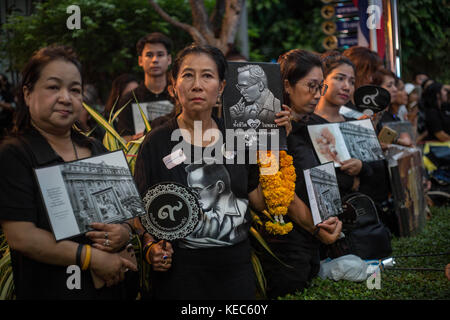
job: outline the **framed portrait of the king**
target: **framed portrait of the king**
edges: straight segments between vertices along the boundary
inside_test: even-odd
[[[284,127],[278,127],[275,122],[276,114],[282,110],[283,98],[281,77],[279,64],[271,63],[229,62],[228,74],[226,79],[227,83],[224,91],[222,105],[223,115],[227,131],[227,135],[232,132],[234,139],[234,150],[242,150],[254,148],[256,150],[279,150],[286,149],[286,133]],[[226,143],[229,144],[228,138]]]

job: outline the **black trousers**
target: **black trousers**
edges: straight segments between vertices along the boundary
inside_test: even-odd
[[[228,300],[255,299],[255,278],[251,258],[250,245],[248,239],[239,244],[233,246],[216,248],[200,249],[186,249],[178,247],[174,247],[174,252],[172,266],[168,272],[152,272],[151,280],[152,294],[152,299],[163,300]]]
[[[288,235],[281,236],[268,240],[270,248],[279,259],[291,267],[286,267],[264,250],[259,251],[259,256],[267,283],[267,294],[268,298],[273,299],[290,293],[301,292],[308,286],[313,277],[317,275],[320,269],[319,241],[306,231],[296,226]]]

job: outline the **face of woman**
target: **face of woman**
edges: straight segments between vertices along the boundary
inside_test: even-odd
[[[298,80],[292,87],[286,79],[285,82],[285,89],[289,96],[290,102],[290,106],[296,113],[301,114],[309,114],[313,113],[316,106],[320,98],[320,90],[315,91],[311,92],[309,88],[315,87],[316,89],[323,81],[323,73],[320,67],[315,66],[311,70],[304,78]]]
[[[353,95],[355,88],[355,78],[354,69],[349,65],[344,63],[336,67],[331,72],[327,77],[324,82],[328,87],[325,95],[323,98],[331,104],[339,107],[346,104],[350,100]]]
[[[439,104],[439,106],[443,105],[441,104],[447,102],[448,99],[447,94],[448,96],[447,91],[443,85],[440,92],[440,93],[437,100]]]
[[[219,96],[224,89],[225,81],[220,82],[217,66],[213,59],[209,55],[202,53],[193,53],[185,56],[180,66],[179,72],[173,89],[182,107],[183,112],[194,113],[210,113],[212,108],[216,103]]]
[[[68,131],[74,122],[79,118],[82,107],[82,99],[81,76],[75,65],[69,62],[62,60],[56,60],[47,64],[42,70],[39,78],[31,92],[27,87],[23,87],[25,100],[29,110],[31,118],[33,124],[44,131],[49,132],[55,132]]]
[[[396,101],[398,91],[396,86],[395,85],[395,80],[393,77],[389,76],[384,76],[383,79],[381,86],[382,87],[386,89],[390,93],[391,97],[391,103],[395,101]]]
[[[397,85],[396,87],[398,92],[397,93],[395,102],[399,105],[406,105],[408,102],[408,95],[405,89],[405,85],[404,85],[403,81],[399,80]]]

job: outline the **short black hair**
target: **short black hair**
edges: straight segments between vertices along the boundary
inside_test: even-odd
[[[188,174],[196,170],[200,169],[204,172],[202,179],[206,185],[212,184],[218,181],[223,181],[225,185],[225,189],[230,192],[231,188],[231,183],[230,176],[226,168],[223,164],[218,164],[214,163],[210,164],[193,163],[186,166],[185,170]]]
[[[282,81],[284,84],[284,80],[288,80],[289,84],[293,86],[301,79],[303,78],[315,67],[322,69],[322,65],[318,55],[312,52],[304,50],[298,49],[293,49],[279,56],[278,62],[280,66]],[[283,84],[283,94],[285,103],[289,104],[290,102],[289,95],[285,92]]]
[[[225,80],[226,74],[228,68],[228,64],[225,57],[222,52],[222,51],[215,47],[208,45],[202,45],[193,43],[183,49],[177,54],[176,58],[172,64],[171,73],[171,80],[173,85],[174,85],[178,75],[179,70],[184,59],[187,55],[192,54],[205,54],[211,57],[216,64],[220,81]]]
[[[141,56],[144,48],[147,43],[151,43],[154,44],[159,43],[163,44],[166,49],[167,53],[170,54],[172,49],[172,40],[165,35],[159,32],[153,32],[143,37],[137,42],[136,47],[137,52],[138,56]]]

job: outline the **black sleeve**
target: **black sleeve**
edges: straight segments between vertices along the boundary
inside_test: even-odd
[[[426,110],[426,118],[425,118],[428,131],[430,134],[434,134],[440,131],[444,130],[442,123],[441,115],[438,109],[434,108],[429,108],[431,109]]]
[[[147,190],[151,183],[150,181],[152,165],[152,161],[151,154],[152,156],[151,147],[150,140],[149,140],[151,133],[149,133],[142,143],[136,160],[134,173],[134,177],[138,191],[143,198]]]
[[[19,143],[13,144],[3,144],[0,149],[0,220],[23,221],[37,223],[37,203],[39,195],[38,187],[35,181],[30,157],[26,154],[24,149],[21,148]]]
[[[128,93],[118,101],[116,110],[120,110],[128,101],[130,101],[126,107],[120,113],[117,118],[118,119],[117,124],[117,132],[122,136],[133,135],[135,134],[134,127],[134,123],[132,115],[132,101],[133,97],[131,93]]]
[[[252,192],[254,190],[258,187],[259,183],[259,167],[257,164],[253,164],[248,166],[248,173],[249,171],[248,180],[248,193]]]
[[[371,165],[369,164],[371,163],[363,162],[362,160],[362,166],[361,170],[359,174],[359,176],[371,176],[373,174],[373,170]]]

